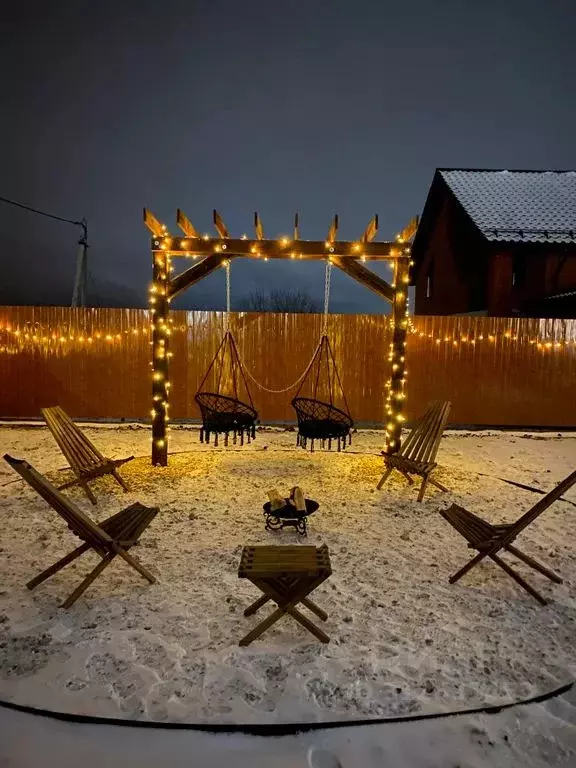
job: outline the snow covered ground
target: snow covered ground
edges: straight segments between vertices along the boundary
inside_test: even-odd
[[[566,696],[540,704],[515,707],[497,714],[471,716],[313,731],[282,737],[263,737],[238,734],[223,734],[86,724],[66,723],[0,708],[0,765],[12,768],[28,768],[47,765],[62,768],[125,768],[132,765],[141,768],[228,768],[232,765],[236,768],[550,768],[554,766],[573,768],[576,749],[576,696],[573,688]]]
[[[0,698],[55,710],[104,716],[195,723],[248,723],[328,721],[445,711],[519,699],[554,688],[576,676],[576,508],[560,500],[522,536],[522,547],[563,575],[564,584],[556,585],[518,563],[518,568],[551,602],[543,608],[493,564],[479,566],[454,587],[447,580],[470,556],[465,543],[437,512],[454,501],[492,520],[512,521],[539,497],[501,481],[505,478],[547,490],[576,467],[576,435],[449,432],[441,443],[439,479],[452,490],[446,495],[431,489],[422,505],[400,476],[393,477],[381,492],[374,489],[381,472],[381,432],[359,432],[346,453],[296,450],[294,432],[261,431],[254,443],[241,449],[202,447],[195,429],[173,428],[169,468],[149,467],[149,429],[136,425],[89,425],[86,433],[109,456],[142,456],[121,469],[132,490],[126,495],[109,477],[94,484],[100,503],[94,508],[78,489],[68,493],[90,514],[101,520],[136,500],[162,509],[134,552],[160,579],[151,587],[121,561],[113,563],[69,612],[58,607],[95,561],[89,554],[30,593],[23,585],[77,543],[60,518],[2,462],[0,480]],[[261,507],[270,486],[285,490],[298,483],[321,507],[310,519],[308,544],[328,544],[334,573],[313,597],[330,615],[325,627],[332,641],[323,646],[288,617],[246,649],[236,643],[267,611],[246,619],[242,611],[259,593],[236,575],[243,544],[298,543],[294,532],[265,532]],[[65,482],[64,460],[44,427],[0,426],[0,450],[26,459],[50,478]],[[562,743],[554,744],[553,729],[546,728],[539,736],[544,751],[576,760],[574,737],[574,706],[567,704],[568,717],[562,716]],[[576,502],[576,489],[566,496]]]

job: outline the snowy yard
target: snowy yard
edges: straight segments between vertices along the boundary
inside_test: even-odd
[[[519,563],[517,569],[551,601],[543,608],[491,562],[476,568],[454,587],[447,580],[470,556],[465,543],[437,512],[453,500],[492,520],[512,521],[540,497],[497,479],[505,478],[548,490],[576,467],[576,436],[447,432],[439,450],[440,480],[452,490],[446,495],[431,489],[422,505],[415,502],[416,491],[395,474],[381,492],[374,489],[381,472],[381,432],[358,432],[346,453],[296,450],[294,433],[262,430],[254,443],[241,449],[202,447],[196,429],[172,429],[170,467],[152,469],[149,462],[150,431],[138,425],[89,426],[86,433],[108,456],[141,456],[121,469],[132,491],[126,495],[109,477],[93,485],[100,503],[94,508],[78,489],[67,492],[90,514],[101,520],[136,500],[161,509],[134,552],[160,579],[151,587],[118,559],[67,613],[58,607],[89,569],[94,557],[87,555],[30,593],[24,583],[77,545],[61,519],[2,461],[0,472],[0,698],[51,709],[113,717],[212,723],[307,721],[364,718],[449,710],[518,699],[549,690],[576,677],[576,508],[560,500],[522,536],[523,548],[561,574],[565,583],[555,585]],[[324,626],[332,641],[324,646],[288,617],[246,649],[237,642],[266,612],[245,619],[243,609],[260,594],[236,575],[242,545],[303,541],[291,532],[266,532],[261,508],[269,488],[287,489],[297,483],[321,508],[310,518],[308,544],[328,544],[334,573],[312,596],[330,615]],[[1,452],[24,458],[52,479],[65,482],[64,461],[46,428],[3,425],[0,429]]]

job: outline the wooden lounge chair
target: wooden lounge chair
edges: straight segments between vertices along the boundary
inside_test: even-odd
[[[544,606],[547,601],[498,555],[501,550],[505,550],[556,583],[562,583],[562,579],[544,566],[515,547],[513,543],[517,536],[551,505],[576,483],[576,470],[562,481],[551,491],[543,497],[514,523],[503,525],[494,525],[455,504],[448,509],[439,512],[468,542],[468,547],[477,550],[478,554],[448,580],[453,584],[485,558],[490,558],[515,580],[521,586]]]
[[[126,492],[129,489],[116,468],[133,459],[133,455],[124,459],[111,459],[103,456],[60,406],[48,407],[40,410],[59,447],[77,478],[58,487],[60,491],[77,484],[81,485],[92,504],[97,504],[96,498],[88,485],[89,481],[110,473]]]
[[[384,453],[385,471],[377,486],[380,490],[394,469],[399,471],[406,479],[411,486],[415,482],[410,475],[415,474],[423,477],[417,500],[421,503],[429,482],[444,492],[449,490],[431,476],[437,467],[436,456],[442,435],[447,421],[451,406],[451,402],[433,402],[429,406],[422,418],[413,428],[398,452],[391,454]]]
[[[141,535],[158,513],[158,508],[149,508],[137,503],[126,508],[101,523],[97,524],[86,515],[27,462],[12,457],[7,454],[3,456],[8,464],[26,480],[38,494],[43,497],[65,521],[73,533],[85,542],[25,585],[31,590],[91,549],[98,553],[102,559],[63,603],[63,608],[69,608],[83,593],[116,556],[120,557],[152,584],[156,581],[155,577],[127,551],[137,543]]]

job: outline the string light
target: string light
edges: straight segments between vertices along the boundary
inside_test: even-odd
[[[103,343],[110,345],[125,342],[129,337],[148,336],[154,327],[151,323],[139,327],[122,329],[122,331],[93,328],[78,329],[75,333],[60,327],[42,326],[36,323],[25,323],[21,326],[0,323],[0,344],[9,345],[16,351],[34,347],[81,347]],[[428,343],[435,346],[446,345],[455,349],[465,347],[477,347],[483,343],[494,345],[503,343],[529,347],[543,354],[555,354],[567,349],[576,349],[576,338],[557,338],[529,337],[523,334],[519,335],[506,331],[486,335],[482,333],[477,334],[468,329],[468,333],[456,332],[452,335],[443,333],[438,335],[420,330],[408,316],[408,339],[413,338],[421,344]],[[187,333],[189,329],[187,323],[169,327],[166,323],[156,322],[156,330],[163,337],[168,337],[175,333]],[[418,324],[427,321],[423,316]],[[161,338],[158,342],[163,343],[165,338]],[[154,298],[162,295],[155,293]]]

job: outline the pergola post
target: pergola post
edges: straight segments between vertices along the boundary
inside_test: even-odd
[[[391,365],[391,373],[386,408],[387,414],[386,437],[386,450],[389,454],[399,450],[400,444],[402,424],[405,419],[404,415],[405,385],[406,376],[405,361],[406,342],[408,321],[407,317],[409,273],[410,260],[408,256],[395,259],[394,264],[394,297],[392,306],[393,337],[390,346],[388,359]]]
[[[164,250],[153,250],[153,283],[150,289],[150,306],[153,319],[152,328],[152,396],[153,402],[151,414],[152,418],[152,465],[157,466],[167,466],[168,447],[167,430],[166,426],[170,383],[168,378],[169,368],[168,364],[170,331],[168,319],[169,302],[167,292],[170,270],[170,257]]]

